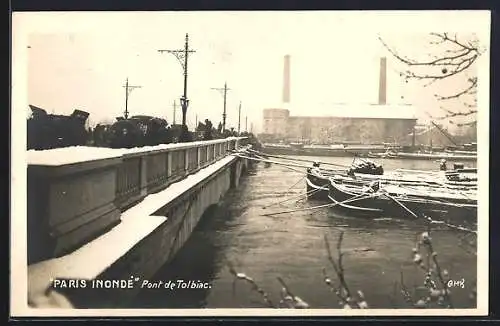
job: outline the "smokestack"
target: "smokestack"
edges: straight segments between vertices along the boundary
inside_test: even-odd
[[[387,101],[387,83],[386,68],[387,64],[385,56],[380,59],[380,66],[379,87],[379,100],[378,104],[381,105],[385,105]]]
[[[290,101],[290,55],[285,55],[284,59],[284,63],[283,84],[283,103],[289,103]]]

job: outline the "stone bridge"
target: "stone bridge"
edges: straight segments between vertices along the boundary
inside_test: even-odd
[[[28,159],[28,300],[31,307],[60,306],[103,308],[121,306],[132,300],[139,290],[139,281],[152,277],[159,268],[170,261],[186,241],[203,214],[210,206],[216,205],[231,187],[236,187],[251,161],[230,154],[247,148],[247,140],[239,136],[225,139],[130,149],[78,148],[64,148],[45,151],[29,151]],[[100,289],[93,288],[94,284],[99,284]],[[94,280],[108,281],[98,283]]]

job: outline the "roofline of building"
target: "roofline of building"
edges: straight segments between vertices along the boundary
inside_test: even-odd
[[[395,116],[383,117],[371,117],[355,116],[349,117],[351,116],[341,116],[329,115],[326,115],[322,116],[288,116],[288,119],[307,119],[330,118],[351,119],[380,119],[384,120],[388,119],[405,120],[418,120],[418,118],[414,117],[399,117]]]

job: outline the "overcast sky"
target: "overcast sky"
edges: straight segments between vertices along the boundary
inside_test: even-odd
[[[125,99],[124,83],[128,76],[130,84],[143,86],[132,91],[129,98],[129,110],[131,114],[147,114],[166,117],[171,123],[174,100],[178,101],[183,89],[182,67],[172,54],[159,54],[157,49],[182,49],[185,35],[189,33],[191,47],[197,51],[189,58],[188,96],[190,103],[187,120],[192,127],[197,114],[199,121],[208,117],[216,124],[222,119],[223,95],[210,88],[223,87],[226,80],[230,89],[227,95],[227,127],[237,127],[238,105],[242,101],[242,129],[246,115],[256,131],[260,131],[262,108],[282,107],[283,57],[288,53],[291,57],[291,102],[289,106],[293,115],[328,115],[328,104],[343,102],[349,107],[357,104],[376,103],[378,99],[379,59],[382,55],[388,57],[388,104],[410,103],[416,107],[419,119],[426,117],[425,111],[436,113],[439,107],[433,96],[435,91],[424,89],[420,83],[406,83],[398,76],[402,67],[385,51],[376,36],[381,36],[408,56],[420,56],[428,52],[428,32],[449,31],[465,34],[475,33],[489,36],[489,15],[484,12],[444,12],[218,12],[203,12],[53,13],[23,13],[22,25],[28,34],[28,102],[46,109],[50,112],[66,114],[77,108],[90,112],[91,124],[107,120],[123,114]],[[440,87],[451,92],[457,87],[456,81]],[[178,107],[177,122],[181,121],[181,113]]]

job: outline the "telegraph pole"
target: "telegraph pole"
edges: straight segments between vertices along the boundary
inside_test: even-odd
[[[186,118],[187,110],[189,103],[187,96],[187,88],[188,66],[188,59],[189,53],[193,53],[197,51],[189,49],[189,37],[186,32],[185,40],[185,44],[184,49],[170,50],[158,50],[159,53],[169,53],[174,55],[182,66],[184,75],[184,88],[182,97],[180,99],[182,110],[183,115],[182,116],[182,125],[186,127]]]
[[[174,99],[173,106],[173,125],[175,125],[176,121],[176,103]]]
[[[245,120],[245,132],[248,132],[248,118],[246,115]]]
[[[140,88],[143,86],[133,86],[129,85],[128,78],[127,76],[126,83],[123,87],[125,88],[125,110],[124,115],[125,119],[128,119],[129,112],[128,111],[128,98],[131,91],[136,88]]]
[[[222,132],[224,132],[226,128],[226,105],[227,91],[232,89],[227,88],[227,82],[225,82],[224,87],[225,88],[211,88],[220,92],[222,92],[224,100],[223,105],[223,113],[222,118],[223,116],[222,128]]]
[[[238,135],[240,135],[240,125],[241,109],[241,102],[240,100],[239,106],[238,121]]]

